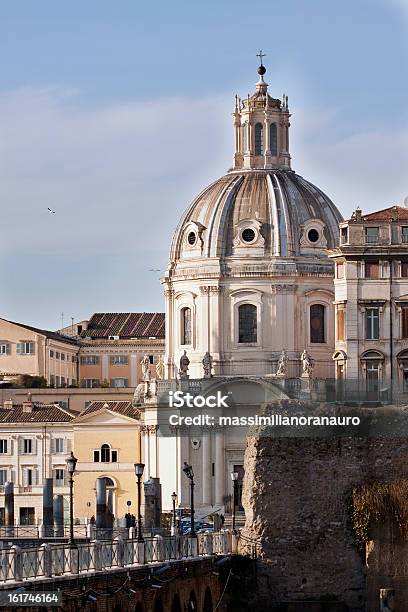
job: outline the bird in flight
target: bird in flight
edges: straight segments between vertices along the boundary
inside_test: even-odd
[[[149,269],[150,272],[159,272],[162,270],[158,269]]]
[[[48,207],[48,211],[52,213],[53,214],[55,214],[55,211]]]

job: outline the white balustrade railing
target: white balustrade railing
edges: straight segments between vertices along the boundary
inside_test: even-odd
[[[139,542],[135,539],[123,539],[119,536],[112,540],[97,540],[72,546],[66,543],[62,544],[45,543],[37,547],[24,548],[14,545],[9,548],[0,549],[0,584],[48,578],[71,574],[83,574],[103,570],[177,560],[190,557],[231,554],[236,551],[237,536],[227,531],[217,533],[203,533],[194,538],[187,536],[156,536]]]

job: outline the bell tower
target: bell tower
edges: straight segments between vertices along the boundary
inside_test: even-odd
[[[256,90],[253,95],[243,99],[236,95],[234,113],[235,143],[234,170],[249,169],[258,169],[291,168],[291,159],[289,151],[289,139],[290,115],[288,107],[288,98],[285,94],[282,101],[271,97],[268,93],[268,85],[264,80],[266,69],[262,61],[265,54],[259,51],[260,65],[258,69],[259,79],[256,85]]]

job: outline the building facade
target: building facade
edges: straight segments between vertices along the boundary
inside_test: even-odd
[[[396,206],[364,215],[358,208],[349,220],[340,224],[340,245],[329,255],[335,263],[335,270],[336,348],[333,356],[336,366],[336,379],[348,381],[346,389],[350,395],[354,388],[369,399],[397,400],[399,394],[408,392],[408,209]]]
[[[78,368],[78,359],[79,347],[76,340],[63,336],[58,333],[40,329],[18,323],[0,319],[0,376],[6,380],[18,380],[19,375],[26,375],[45,378],[48,383],[53,386],[65,386],[77,384],[79,375]]]
[[[150,362],[152,374],[157,375],[156,366],[163,357],[164,347],[164,313],[95,313],[90,319],[56,332],[42,330],[25,325],[0,319],[0,376],[5,380],[18,380],[19,375],[26,375],[44,377],[49,386],[56,388],[74,386],[93,389],[101,387],[121,388],[136,387],[141,378],[141,362],[146,354]]]
[[[66,474],[66,459],[73,447],[73,430],[71,424],[74,418],[73,414],[57,405],[48,404],[34,404],[29,397],[22,404],[16,405],[10,400],[5,401],[0,412],[0,523],[4,525],[4,486],[7,481],[14,483],[15,506],[15,523],[22,525],[35,525],[42,521],[43,485],[45,478],[53,478],[54,494],[62,494],[65,498],[65,512],[68,507],[67,497],[69,492]]]

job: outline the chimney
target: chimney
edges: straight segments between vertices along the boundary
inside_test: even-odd
[[[30,399],[23,402],[23,412],[32,412],[33,410],[33,403]]]
[[[4,401],[3,406],[3,408],[9,410],[13,409],[13,399],[10,397],[9,399]]]

